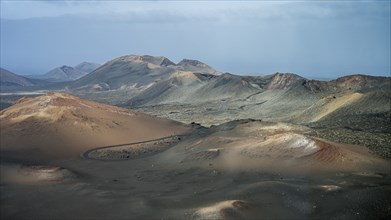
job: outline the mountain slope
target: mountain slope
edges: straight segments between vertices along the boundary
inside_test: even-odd
[[[35,84],[28,79],[28,78],[21,76],[20,76],[2,68],[0,68],[0,80],[1,86],[30,86]]]
[[[157,83],[147,89],[134,97],[128,102],[129,105],[162,104],[173,102],[193,103],[206,102],[214,100],[235,99],[241,99],[252,96],[256,94],[261,93],[266,90],[286,90],[301,84],[305,79],[294,74],[288,74],[279,73],[267,76],[258,77],[256,76],[242,76],[226,73],[221,75],[203,74],[198,74],[191,72],[181,72],[180,74],[174,73],[168,80]],[[193,82],[189,80],[193,78]]]
[[[299,83],[303,82],[305,79],[302,77],[292,73],[277,73],[273,75],[272,74],[271,80],[262,88],[269,89],[286,89],[290,88],[296,84]]]
[[[129,101],[126,105],[136,106],[141,105],[147,105],[173,103],[196,103],[214,100],[218,100],[230,98],[241,98],[259,92],[259,88],[255,87],[249,82],[242,77],[226,73],[218,76],[209,74],[204,74],[189,72],[175,72],[166,80],[161,81],[153,85],[144,91],[129,100]]]
[[[61,93],[49,93],[49,94],[30,99],[26,98],[20,100],[12,106],[0,112],[0,118],[1,152],[5,155],[12,155],[17,158],[26,154],[30,154],[31,159],[39,159],[48,160],[62,158],[77,157],[83,152],[92,147],[119,144],[154,139],[172,135],[176,135],[188,131],[187,127],[180,123],[147,115],[130,110],[120,108],[97,103],[85,100]]]
[[[195,91],[196,91],[206,84],[208,79],[208,76],[191,72],[184,72],[180,71],[178,72],[174,72],[168,79],[160,81],[141,92],[141,93],[127,102],[126,106],[135,106],[147,104],[156,104],[173,103],[173,102],[180,103],[178,102],[186,103],[192,101],[191,97]]]
[[[339,116],[344,117],[351,115],[376,114],[391,111],[391,99],[390,95],[391,89],[391,78],[387,77],[378,77],[363,75],[349,75],[330,81],[322,81],[308,80],[303,83],[303,88],[307,90],[312,94],[316,94],[319,98],[310,106],[299,115],[297,116],[296,121],[303,123],[315,122],[327,120],[332,120],[339,115]]]
[[[69,66],[63,65],[63,66],[55,68],[46,73],[42,75],[31,75],[30,77],[38,79],[41,79],[52,82],[63,82],[72,81],[80,78],[88,74],[87,72],[83,72]]]
[[[204,86],[198,90],[193,94],[194,99],[197,99],[201,101],[204,100],[229,99],[228,98],[240,99],[253,94],[260,91],[259,88],[255,87],[248,81],[243,78],[243,77],[227,73],[224,74],[213,78],[212,77],[208,84]]]
[[[28,86],[39,85],[47,83],[47,82],[40,80],[32,79],[22,76],[18,75],[7,70],[2,68],[0,68],[0,85],[3,86],[18,86],[16,87],[23,86]]]
[[[382,77],[365,75],[359,74],[354,75],[350,75],[341,77],[334,80],[328,81],[311,80],[307,80],[303,83],[304,87],[313,92],[337,92],[356,91],[360,90],[383,89],[391,89],[391,77]]]
[[[206,64],[197,60],[183,59],[176,65],[181,68],[180,69],[184,71],[188,71],[198,73],[208,74],[217,75],[221,75],[221,72],[218,71]]]
[[[154,82],[168,77],[174,70],[174,68],[170,66],[176,65],[166,58],[164,57],[141,56],[133,55],[127,55],[109,61],[87,76],[70,84],[69,88],[74,90],[85,91],[110,90],[123,89],[135,87],[142,87]]]
[[[100,67],[100,64],[88,62],[83,62],[73,67],[75,69],[82,72],[89,73],[90,73]]]
[[[67,82],[77,80],[100,67],[100,65],[95,63],[85,62],[83,62],[73,67],[65,65],[53,69],[46,73],[42,75],[32,75],[29,77],[36,79],[41,79],[52,82]]]

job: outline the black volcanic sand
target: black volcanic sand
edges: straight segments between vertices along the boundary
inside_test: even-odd
[[[258,170],[237,171],[216,169],[212,161],[206,166],[187,163],[172,163],[171,166],[161,162],[162,153],[147,158],[122,161],[103,161],[80,159],[53,162],[55,165],[76,175],[67,175],[58,181],[52,182],[12,183],[5,181],[3,176],[0,187],[1,193],[1,219],[194,219],[209,219],[213,218],[238,219],[306,219],[310,218],[331,219],[385,219],[391,215],[391,175],[382,173],[358,173],[336,172],[320,173],[310,167],[300,172],[265,172]],[[232,200],[244,201],[233,208],[217,209],[209,208],[218,203]],[[2,163],[2,171],[8,167],[12,165]]]

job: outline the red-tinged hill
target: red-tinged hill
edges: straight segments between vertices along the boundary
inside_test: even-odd
[[[61,93],[49,93],[49,94],[30,99],[27,98],[21,99],[15,104],[10,107],[5,109],[0,112],[0,127],[1,145],[0,150],[4,156],[9,155],[13,157],[25,159],[43,159],[47,160],[63,158],[77,157],[85,151],[93,147],[119,144],[160,138],[162,137],[181,134],[190,130],[184,125],[174,121],[155,117],[129,110],[85,100],[69,95]]]

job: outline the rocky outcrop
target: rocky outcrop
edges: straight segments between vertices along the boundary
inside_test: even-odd
[[[293,73],[276,73],[272,78],[270,82],[263,88],[268,89],[286,89],[290,87],[300,81],[302,81],[305,79]]]

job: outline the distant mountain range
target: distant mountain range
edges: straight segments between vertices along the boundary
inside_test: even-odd
[[[126,55],[111,60],[102,65],[84,62],[74,67],[64,66],[56,68],[43,75],[35,77],[52,82],[65,82],[67,83],[52,84],[48,87],[41,86],[40,89],[45,90],[66,91],[86,98],[123,106],[137,106],[176,103],[196,103],[235,98],[245,100],[255,96],[260,98],[265,91],[278,90],[286,91],[273,94],[284,94],[280,98],[288,103],[287,97],[295,96],[295,98],[302,96],[305,100],[301,103],[306,102],[310,103],[311,97],[316,97],[318,93],[322,95],[340,93],[346,91],[359,91],[391,87],[390,77],[377,77],[358,74],[339,78],[331,81],[309,80],[293,73],[279,73],[263,76],[244,76],[221,72],[206,64],[196,60],[184,59],[176,64],[164,56],[134,55]],[[37,85],[25,77],[21,77],[19,83],[26,86]]]
[[[84,76],[98,68],[100,65],[95,63],[83,62],[73,67],[65,65],[53,69],[46,73],[42,75],[31,75],[29,76],[30,78],[41,79],[51,82],[60,82],[73,81],[78,79]]]
[[[42,86],[50,84],[52,87],[53,83],[73,81],[80,78],[97,69],[101,65],[94,63],[87,62],[83,62],[73,67],[64,65],[60,67],[55,68],[45,74],[41,75],[34,75],[24,76],[17,74],[5,69],[1,68],[0,77],[1,86],[4,88],[7,87],[19,87],[24,86],[22,87],[37,86]]]
[[[73,82],[69,84],[68,88],[72,90],[84,91],[103,91],[123,89],[134,90],[142,90],[162,80],[166,80],[174,73],[180,71],[190,71],[194,73],[216,75],[220,75],[220,72],[205,64],[199,61],[185,59],[176,64],[167,58],[162,56],[157,57],[146,55],[142,56],[134,55],[127,55],[108,61],[95,71],[87,76]]]

